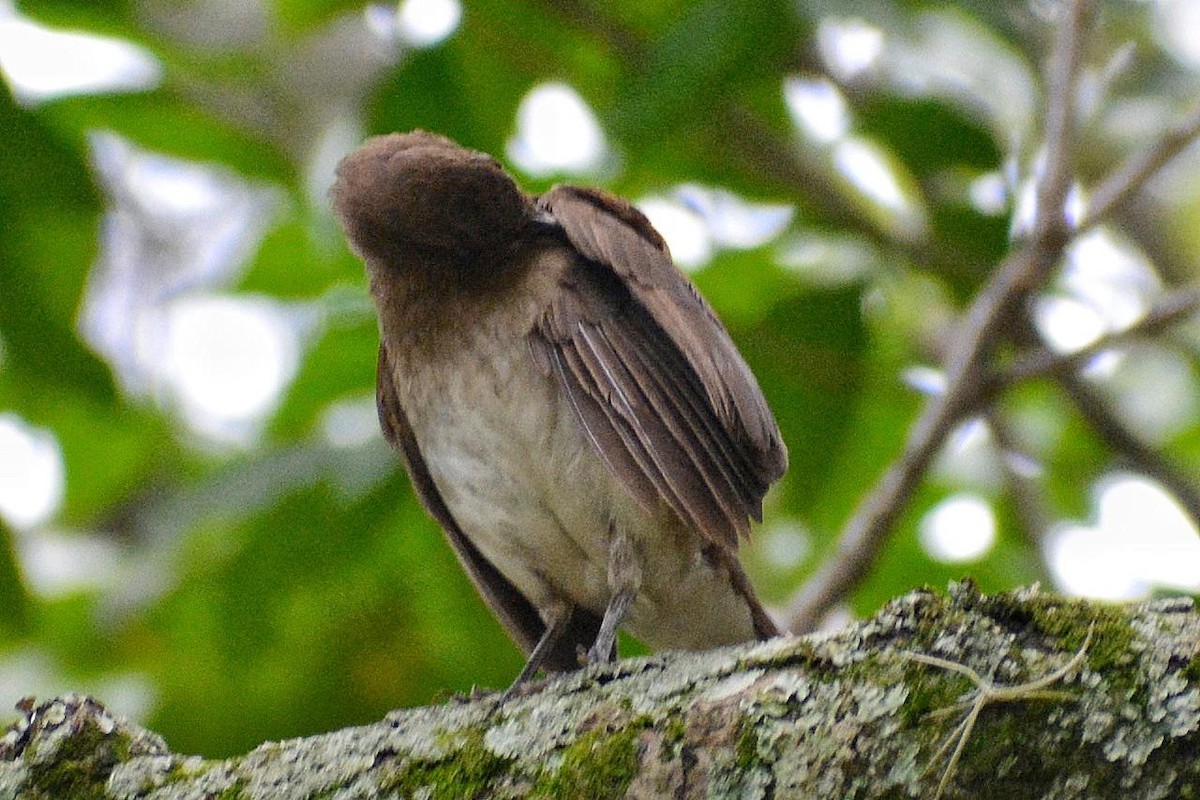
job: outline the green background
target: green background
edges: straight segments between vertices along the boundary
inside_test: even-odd
[[[759,2],[466,0],[460,27],[440,45],[402,49],[358,94],[332,79],[355,54],[330,33],[362,14],[362,3],[274,0],[262,8],[263,28],[238,42],[219,16],[171,26],[166,2],[21,2],[19,11],[49,26],[117,36],[144,46],[165,65],[162,85],[148,92],[86,95],[27,105],[0,91],[0,409],[55,434],[66,464],[66,498],[50,524],[68,536],[95,535],[113,543],[126,570],[159,588],[140,594],[124,584],[49,594],[33,590],[19,554],[28,532],[0,532],[0,684],[14,693],[88,690],[116,701],[131,684],[150,725],[178,751],[220,757],[262,742],[377,719],[390,708],[433,702],[474,687],[504,687],[522,659],[479,601],[379,437],[359,447],[334,447],[320,431],[329,404],[371,394],[377,341],[361,265],[348,253],[323,199],[308,190],[310,159],[331,104],[372,133],[425,127],[504,158],[522,96],[542,81],[571,84],[595,112],[615,159],[601,176],[518,176],[532,192],[561,179],[596,183],[636,200],[690,182],[730,190],[750,201],[794,204],[796,213],[782,237],[757,249],[722,249],[693,278],[722,315],[774,407],[791,454],[791,472],[767,499],[767,525],[801,525],[810,552],[793,566],[766,558],[759,534],[745,557],[764,598],[781,605],[829,550],[842,523],[899,449],[923,398],[901,378],[910,366],[934,364],[947,322],[972,297],[1009,246],[1010,217],[978,212],[965,195],[969,181],[996,170],[1027,176],[1036,154],[1041,60],[1049,36],[1045,3]],[[111,131],[141,149],[225,170],[276,192],[280,201],[243,269],[209,291],[270,296],[320,316],[280,405],[249,447],[213,447],[188,428],[172,405],[121,388],[110,365],[79,338],[77,319],[112,198],[96,175],[88,134]],[[902,590],[971,575],[988,591],[1050,578],[1033,535],[1020,524],[1010,487],[942,469],[926,480],[851,606],[864,614]],[[1149,4],[1106,3],[1085,60],[1095,90],[1078,168],[1086,187],[1182,108],[1196,77],[1164,51]],[[1002,410],[1053,431],[1026,448],[1045,468],[1035,477],[1050,519],[1090,519],[1091,486],[1114,466],[1114,457],[1048,381],[1006,395]],[[784,104],[784,79],[831,79],[850,104],[850,133],[878,149],[925,225],[915,236],[900,216],[844,179],[827,149],[798,132]],[[955,60],[1010,68],[993,76],[1030,101],[1029,109],[998,108],[985,79],[920,83],[895,62],[858,77],[830,74],[819,43],[829,20],[863,20],[917,53],[934,27],[953,33],[944,49],[924,51],[929,74],[958,75]],[[1168,285],[1194,280],[1198,262],[1196,160],[1120,221],[1126,239],[1155,261]],[[940,500],[965,488],[991,501],[999,522],[997,542],[985,558],[970,564],[939,564],[918,545],[917,522]],[[1192,415],[1159,443],[1188,473],[1200,474],[1200,424]],[[1164,344],[1197,382],[1197,336]],[[801,241],[822,246],[814,267],[789,265],[788,246]],[[1111,67],[1127,42],[1133,67]]]

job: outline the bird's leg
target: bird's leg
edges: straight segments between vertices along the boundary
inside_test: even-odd
[[[535,675],[545,662],[547,656],[556,646],[570,626],[575,606],[568,602],[564,601],[556,604],[548,610],[545,630],[527,660],[524,666],[508,690],[510,692]]]
[[[641,579],[641,572],[634,546],[628,535],[610,522],[610,543],[607,580],[611,595],[595,641],[588,653],[588,663],[607,663],[616,659],[616,638],[619,627],[624,620],[637,594]]]

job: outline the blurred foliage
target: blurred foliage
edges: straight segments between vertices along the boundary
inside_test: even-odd
[[[66,501],[49,525],[67,538],[99,535],[119,552],[118,580],[61,591],[37,590],[20,556],[36,533],[0,526],[0,687],[17,691],[92,690],[115,702],[126,697],[178,751],[220,756],[275,739],[376,719],[392,707],[430,702],[474,686],[502,687],[517,673],[522,659],[480,602],[378,436],[350,447],[329,444],[321,426],[334,403],[367,403],[373,389],[376,337],[361,267],[347,251],[313,182],[325,133],[339,119],[368,133],[427,127],[504,158],[522,96],[541,81],[571,84],[595,111],[613,156],[599,177],[552,175],[556,180],[600,181],[633,199],[695,182],[798,208],[789,228],[773,243],[748,249],[721,248],[695,279],[726,320],[768,394],[791,452],[791,473],[768,499],[766,527],[746,556],[767,600],[781,604],[827,552],[856,503],[900,450],[922,397],[901,379],[907,367],[936,362],[947,320],[976,292],[1008,245],[1011,206],[989,214],[969,202],[969,183],[987,173],[1024,178],[1037,151],[1036,117],[1006,125],[986,87],[920,44],[933,19],[962,34],[960,53],[1000,53],[1036,99],[1048,3],[798,2],[466,0],[459,29],[426,50],[400,46],[374,71],[342,30],[362,29],[363,3],[340,0],[261,0],[235,25],[219,16],[235,4],[40,0],[19,10],[48,25],[120,37],[149,49],[165,66],[162,84],[147,92],[79,96],[26,105],[0,93],[0,408],[55,434],[65,462]],[[217,446],[189,428],[174,402],[124,386],[77,332],[84,292],[115,198],[96,173],[91,131],[111,131],[143,150],[217,167],[279,194],[262,240],[216,290],[270,298],[311,315],[297,372],[263,430],[248,446]],[[922,488],[851,607],[860,614],[910,587],[971,574],[990,590],[1046,578],[1046,569],[1005,485],[939,470]],[[1181,105],[1196,76],[1162,53],[1149,4],[1105,3],[1101,31],[1087,57],[1095,91],[1080,168],[1085,185],[1162,126]],[[1036,382],[1004,399],[1016,419],[1039,419],[1024,443],[1044,468],[1037,481],[1053,518],[1088,519],[1090,485],[1113,465],[1113,456],[1050,385]],[[830,150],[797,130],[784,100],[784,79],[826,75],[849,104],[849,133],[882,153],[921,226],[915,230],[840,173]],[[1193,223],[1200,186],[1177,173],[1157,196],[1158,208],[1122,220],[1126,235],[1175,282],[1194,280],[1200,249]],[[942,499],[967,488],[994,502],[999,540],[983,560],[967,565],[938,564],[918,544],[918,520]],[[817,42],[827,22],[868,21],[885,33],[884,55],[874,69],[840,76]],[[770,558],[762,542],[783,522],[803,529],[808,553],[793,564]],[[1200,473],[1200,425],[1194,417],[1161,442],[1187,469]],[[1138,42],[1137,68],[1104,72],[1125,41]],[[816,243],[828,254],[796,267],[796,250]],[[907,48],[926,73],[916,76],[896,53]],[[526,178],[528,188],[542,190],[552,178]]]

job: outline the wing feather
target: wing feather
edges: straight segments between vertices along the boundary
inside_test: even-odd
[[[634,374],[634,380],[645,392],[653,414],[667,426],[673,439],[683,450],[688,461],[703,480],[704,488],[718,504],[726,522],[742,534],[748,533],[748,524],[743,510],[740,506],[741,494],[738,490],[741,479],[725,453],[714,442],[720,438],[696,413],[696,408],[687,402],[687,385],[668,386],[663,377],[672,373],[657,368],[646,356],[646,348],[628,346],[629,342],[613,336],[615,341],[625,344],[619,356]]]
[[[733,548],[749,530],[749,518],[761,519],[761,497],[786,468],[786,449],[760,389],[719,320],[671,260],[663,240],[640,213],[626,202],[594,190],[558,186],[538,200],[543,213],[560,229],[577,256],[560,281],[560,290],[531,336],[531,345],[544,369],[558,378],[588,435],[603,458],[644,507],[665,501],[680,518],[723,547]]]

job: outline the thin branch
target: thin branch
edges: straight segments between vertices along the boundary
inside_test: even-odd
[[[974,300],[954,339],[956,346],[947,357],[947,391],[929,402],[909,434],[903,453],[861,503],[841,534],[836,552],[826,560],[789,604],[790,630],[799,634],[813,630],[831,607],[859,583],[874,562],[884,540],[905,507],[941,445],[973,402],[984,381],[980,380],[987,361],[1012,316],[1011,311],[1041,282],[1057,263],[1069,238],[1064,212],[1070,184],[1075,137],[1073,109],[1085,35],[1091,15],[1091,0],[1078,0],[1064,5],[1049,68],[1043,170],[1038,183],[1036,216],[1030,240],[1002,262],[989,283]]]
[[[1027,541],[1038,552],[1044,543],[1050,526],[1050,518],[1035,480],[1014,465],[1015,460],[1024,460],[1032,462],[1032,458],[1020,450],[1008,421],[996,407],[990,407],[987,412],[987,420],[999,452],[1006,486],[1011,497],[1019,526]]]
[[[932,800],[940,800],[954,775],[966,744],[983,709],[990,704],[1016,702],[1050,696],[1070,699],[1070,695],[1056,692],[1051,695],[1045,691],[1048,687],[1064,679],[1069,673],[1082,665],[1091,642],[1094,629],[1093,622],[1080,649],[1068,662],[1052,672],[1032,681],[1012,686],[998,685],[965,664],[938,657],[910,651],[903,654],[906,659],[966,676],[975,686],[974,698],[964,704],[969,709],[968,714],[950,734],[931,760],[928,770],[945,754],[951,744],[955,745]]]
[[[1063,372],[1056,375],[1058,381],[1081,414],[1109,447],[1128,461],[1133,468],[1163,485],[1175,498],[1189,516],[1196,527],[1200,529],[1200,487],[1163,455],[1140,440],[1113,412],[1106,401],[1078,375],[1072,372]]]
[[[1093,191],[1087,216],[1079,224],[1079,231],[1087,230],[1105,219],[1134,195],[1169,162],[1200,137],[1200,105],[1186,117],[1163,134],[1158,141],[1130,158],[1114,171]]]
[[[1057,353],[1044,346],[1024,356],[991,380],[991,385],[984,395],[987,400],[1008,388],[1028,380],[1066,371],[1076,372],[1098,355],[1134,340],[1155,335],[1195,314],[1200,312],[1200,286],[1193,286],[1161,297],[1140,320],[1126,328],[1103,336],[1087,346],[1067,354]]]

